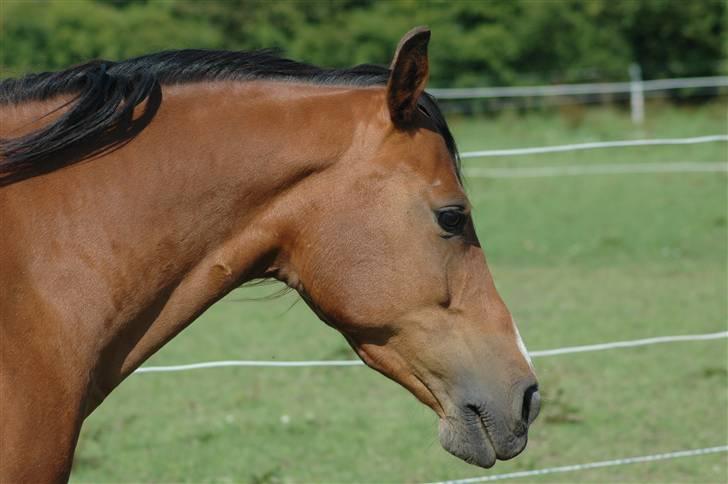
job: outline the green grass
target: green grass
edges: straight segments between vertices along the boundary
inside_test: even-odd
[[[520,457],[487,470],[472,467],[447,454],[437,443],[436,417],[401,388],[367,368],[231,368],[168,374],[144,374],[130,377],[84,424],[72,478],[75,482],[418,482],[476,476],[727,444],[728,440],[728,350],[725,340],[664,345],[544,358],[535,361],[544,395],[544,410],[532,429],[529,447]],[[725,173],[590,176],[534,179],[468,180],[478,230],[500,291],[519,321],[522,333],[531,350],[663,335],[721,331],[727,328],[727,181]],[[341,359],[354,357],[342,337],[318,321],[310,312],[293,294],[271,301],[237,302],[273,291],[270,287],[234,291],[153,358],[148,364],[172,364],[221,359]],[[453,128],[463,150],[531,146],[599,140],[702,135],[728,132],[723,104],[686,109],[649,105],[644,132],[636,132],[623,112],[599,109],[522,117],[508,114],[489,120],[454,120]],[[713,455],[540,477],[533,482],[605,482],[725,482],[728,477],[726,454]],[[613,149],[511,158],[467,160],[466,166],[535,166],[571,163],[670,161],[727,161],[725,142],[690,146]]]

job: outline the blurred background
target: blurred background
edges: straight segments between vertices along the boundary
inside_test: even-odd
[[[164,49],[194,48],[239,49],[276,48],[292,58],[326,66],[349,66],[360,63],[388,63],[398,38],[414,25],[429,24],[434,34],[431,50],[433,87],[451,87],[626,80],[629,64],[638,63],[646,79],[726,74],[725,2],[718,0],[670,1],[661,0],[615,0],[413,1],[337,0],[305,2],[245,0],[211,1],[90,0],[48,1],[3,1],[2,31],[4,48],[1,63],[6,76],[31,71],[59,69],[94,58],[116,60]]]
[[[416,24],[431,26],[431,90],[441,101],[463,155],[467,190],[474,206],[475,222],[499,290],[516,317],[528,347],[537,350],[665,336],[722,332],[728,330],[728,153],[724,139],[728,132],[728,8],[723,0],[294,1],[0,0],[0,67],[3,78],[63,68],[95,58],[118,60],[158,50],[188,48],[242,49],[273,48],[290,58],[326,66],[349,66],[361,63],[388,64],[400,36]],[[133,375],[89,418],[81,435],[72,482],[423,482],[479,476],[728,445],[728,349],[725,338],[535,358],[545,403],[524,454],[489,471],[471,467],[446,454],[437,443],[436,417],[397,385],[363,367],[226,368]],[[294,293],[268,300],[278,287],[253,287],[234,291],[148,362],[147,367],[219,360],[347,360],[355,357],[342,337],[316,319]],[[711,454],[527,478],[539,482],[727,482],[726,453]],[[583,150],[573,145],[626,141],[635,145]],[[672,140],[673,144],[646,144],[645,139]]]

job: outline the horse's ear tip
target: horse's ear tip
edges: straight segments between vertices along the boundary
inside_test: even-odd
[[[428,25],[420,25],[411,29],[411,32],[419,34],[420,33],[427,34],[429,35],[431,31]]]
[[[431,35],[431,31],[429,27],[425,25],[422,25],[415,27],[408,31],[402,38],[403,41],[407,41],[416,37],[420,38],[424,40],[429,40]]]
[[[410,52],[414,50],[417,50],[426,52],[431,33],[429,27],[423,25],[413,28],[403,35],[398,43],[396,51],[390,68],[393,68],[402,52]]]

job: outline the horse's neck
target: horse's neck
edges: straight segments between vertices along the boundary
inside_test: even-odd
[[[300,214],[295,203],[302,204],[307,179],[335,163],[351,146],[356,124],[346,106],[352,103],[345,90],[316,87],[266,83],[222,84],[209,87],[186,85],[167,89],[159,110],[150,125],[130,143],[102,157],[6,187],[0,202],[13,217],[27,247],[13,247],[22,260],[30,261],[25,270],[44,277],[31,279],[27,290],[51,308],[49,320],[79,352],[76,372],[83,373],[85,365],[92,374],[92,407],[137,366],[227,292],[248,279],[273,274],[280,268],[280,250],[290,217]],[[288,194],[302,186],[296,197]]]

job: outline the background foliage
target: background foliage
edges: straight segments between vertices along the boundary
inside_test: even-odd
[[[433,86],[502,85],[625,79],[630,62],[641,64],[645,78],[709,75],[728,71],[726,30],[727,10],[723,0],[593,0],[423,1],[331,0],[305,1],[229,0],[225,1],[151,0],[3,0],[0,4],[1,66],[3,78],[32,71],[60,69],[95,57],[116,60],[157,50],[190,47],[235,49],[276,48],[292,58],[328,66],[346,66],[364,62],[388,63],[397,39],[413,25],[428,24],[436,41],[432,43]]]

